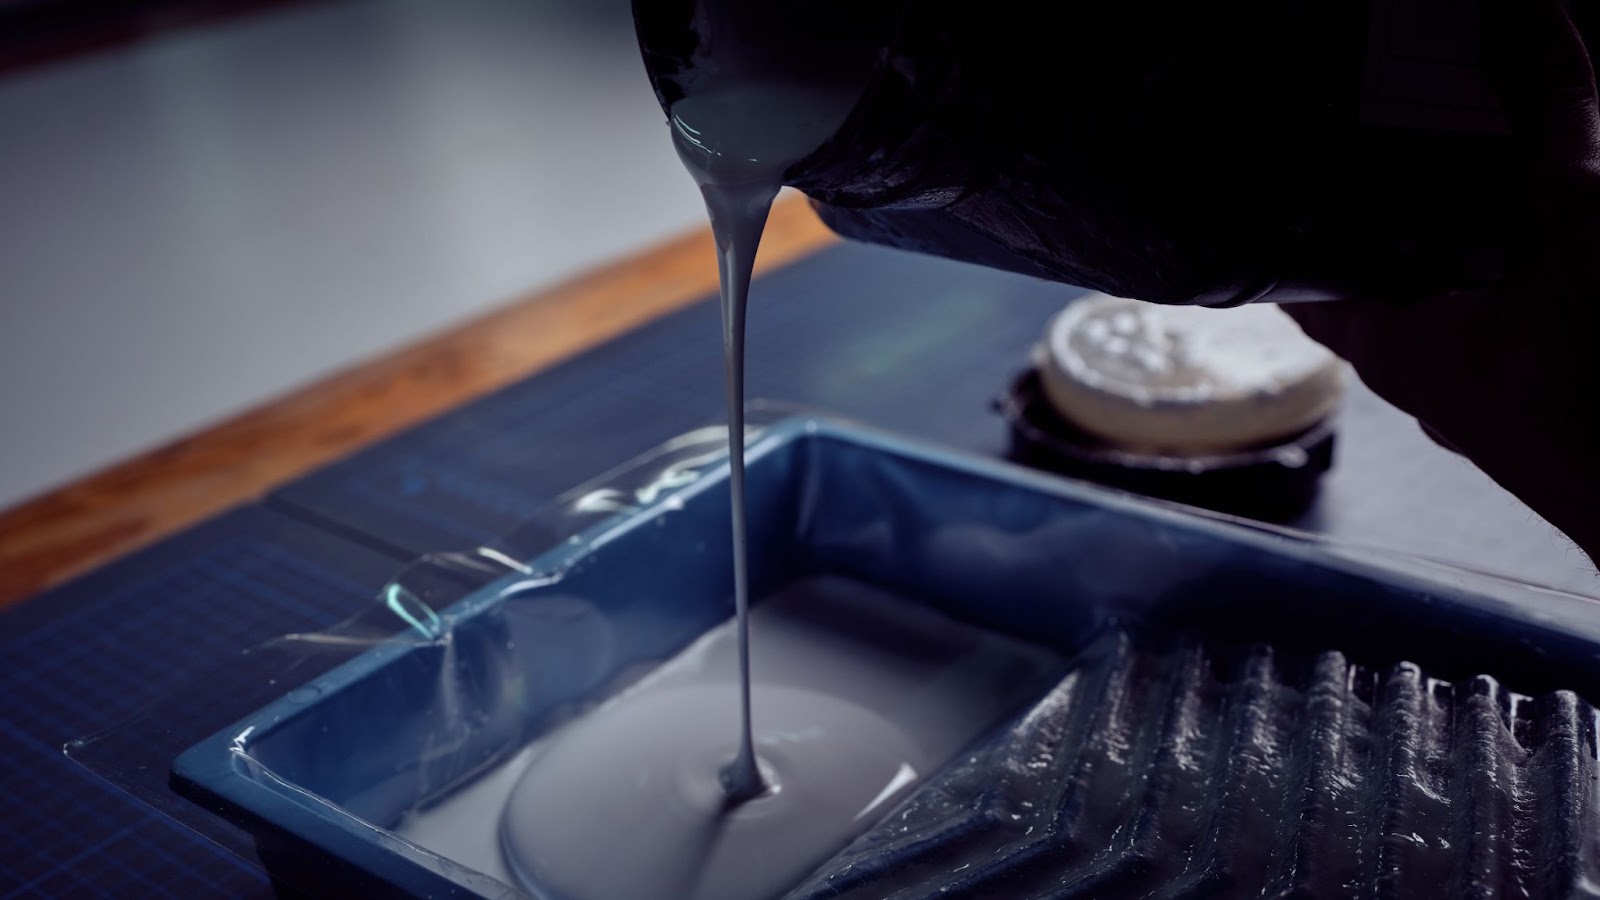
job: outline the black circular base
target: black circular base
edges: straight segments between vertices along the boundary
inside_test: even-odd
[[[1011,426],[1010,458],[1026,465],[1136,493],[1269,522],[1285,522],[1303,512],[1316,496],[1320,476],[1332,467],[1335,433],[1328,419],[1287,439],[1225,453],[1197,456],[1166,455],[1125,450],[1081,430],[1059,414],[1044,395],[1037,371],[1029,369],[1017,377],[1007,392],[996,399],[995,407]]]

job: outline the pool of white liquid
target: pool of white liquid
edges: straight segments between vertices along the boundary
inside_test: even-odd
[[[506,882],[558,900],[643,896],[756,899],[779,896],[881,818],[951,757],[1043,692],[1066,665],[1057,653],[959,621],[927,606],[841,576],[819,576],[789,583],[754,606],[751,620],[754,738],[768,794],[738,806],[724,805],[716,773],[738,748],[737,649],[731,621],[713,630],[614,698],[554,731],[435,805],[407,816],[395,831],[415,844]]]

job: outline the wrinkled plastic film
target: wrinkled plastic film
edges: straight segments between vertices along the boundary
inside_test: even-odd
[[[113,732],[74,742],[67,752],[96,773],[298,889],[322,893],[371,888],[374,875],[403,890],[458,888],[482,897],[515,893],[489,822],[451,812],[475,796],[502,792],[539,738],[617,694],[732,613],[724,427],[684,434],[566,494],[515,532],[472,551],[429,555],[405,568],[361,613],[321,632],[285,635],[251,650],[216,678],[239,683],[225,708],[196,709],[179,695]],[[959,456],[826,419],[778,415],[778,407],[748,430],[754,598],[807,572],[853,577],[968,621],[1070,654],[1102,646],[1127,629],[1242,645],[1357,647],[1373,659],[1416,659],[1443,677],[1469,677],[1481,660],[1493,658],[1517,688],[1530,694],[1561,687],[1600,697],[1588,660],[1600,639],[1595,603],[1586,598],[1114,494]],[[856,872],[893,843],[874,833],[848,851]],[[1000,746],[1029,722],[1024,715],[993,739]],[[825,865],[807,890],[832,890]],[[180,773],[178,794],[166,774],[181,757]]]

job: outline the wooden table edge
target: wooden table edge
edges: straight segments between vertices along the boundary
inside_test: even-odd
[[[449,330],[322,379],[241,414],[0,512],[0,608],[130,553],[422,421],[553,366],[617,336],[684,307],[717,289],[714,246],[708,231],[701,228],[478,317]],[[801,197],[789,195],[775,205],[756,265],[758,273],[790,263],[835,241]]]

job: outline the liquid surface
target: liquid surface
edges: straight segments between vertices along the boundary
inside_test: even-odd
[[[794,583],[753,610],[754,745],[764,779],[763,793],[742,803],[729,801],[716,774],[735,747],[740,655],[734,622],[716,629],[618,698],[552,735],[535,753],[505,808],[501,836],[509,866],[537,896],[571,900],[647,897],[756,900],[780,895],[894,807],[913,786],[1011,710],[1037,694],[1061,668],[1062,660],[1047,651],[955,621],[923,605],[851,580],[823,576]]]
[[[650,896],[738,900],[775,895],[802,878],[855,830],[851,824],[876,812],[926,772],[927,763],[907,735],[859,705],[818,692],[763,686],[754,693],[761,732],[755,747],[764,776],[761,795],[732,804],[717,776],[732,747],[725,738],[733,717],[706,713],[736,710],[737,686],[730,682],[651,692],[596,716],[536,760],[512,795],[504,833],[520,878],[564,898],[621,898]]]

